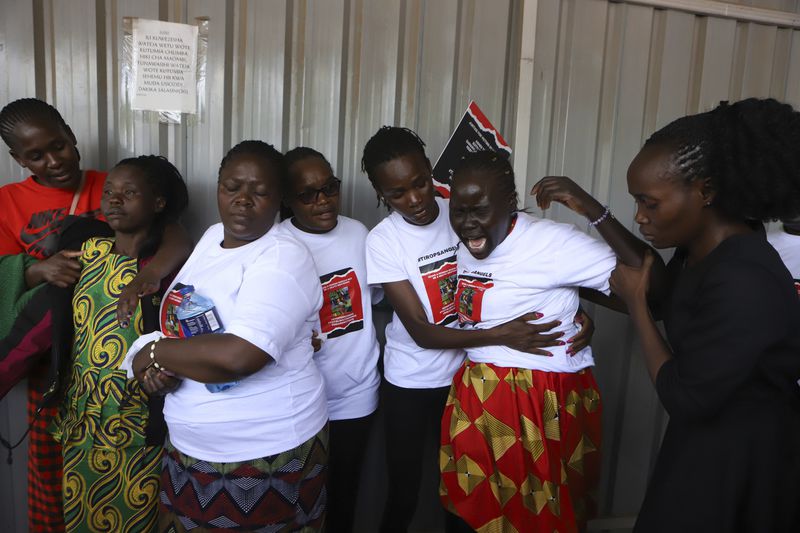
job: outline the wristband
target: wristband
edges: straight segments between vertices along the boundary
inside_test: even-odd
[[[604,212],[600,216],[600,217],[593,221],[589,221],[588,223],[590,227],[595,227],[601,223],[608,218],[612,217],[609,206],[604,206]]]
[[[160,337],[154,340],[150,346],[150,352],[149,354],[151,362],[151,365],[147,366],[153,366],[156,370],[166,372],[166,369],[156,361],[155,356],[155,347],[157,343],[160,339]]]

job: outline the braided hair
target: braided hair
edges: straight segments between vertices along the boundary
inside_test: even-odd
[[[115,165],[114,169],[123,166],[131,166],[141,171],[147,183],[151,188],[156,197],[164,197],[165,203],[164,208],[155,216],[146,241],[140,253],[140,257],[146,257],[154,254],[160,245],[165,226],[171,223],[176,222],[187,207],[189,199],[186,185],[178,169],[163,156],[149,155],[127,158],[122,160]]]
[[[13,132],[20,124],[40,120],[44,122],[57,125],[62,128],[65,133],[72,136],[72,131],[56,108],[41,100],[34,98],[23,98],[14,101],[6,105],[0,112],[0,136],[9,148],[13,150],[13,144],[15,140]]]
[[[519,211],[519,198],[516,188],[514,172],[506,154],[496,152],[489,150],[481,150],[464,156],[454,170],[453,177],[453,182],[461,175],[474,172],[483,174],[487,181],[494,182],[502,198],[513,198],[513,212]]]
[[[285,155],[285,160],[287,169],[291,169],[292,165],[301,161],[312,158],[317,158],[323,161],[330,166],[329,162],[323,154],[313,148],[302,146],[300,146],[288,151]]]
[[[278,181],[277,185],[280,193],[288,189],[288,176],[285,156],[272,145],[259,140],[246,140],[239,143],[230,149],[222,159],[218,173],[220,175],[224,167],[233,159],[242,155],[251,155],[259,158],[268,163],[274,169],[278,176]]]
[[[425,144],[417,134],[412,130],[404,127],[382,126],[367,142],[364,148],[361,164],[362,171],[366,173],[369,180],[376,192],[378,200],[378,206],[382,204],[388,208],[388,204],[382,196],[376,182],[375,171],[379,165],[408,154],[418,152],[427,160],[427,156],[425,152]]]
[[[715,110],[678,119],[656,132],[646,141],[645,146],[662,145],[673,149],[673,160],[684,180],[708,179],[716,193],[713,204],[723,214],[731,219],[768,221],[783,218],[792,218],[800,215],[800,114],[789,105],[770,99],[749,98],[732,104],[723,101]]]

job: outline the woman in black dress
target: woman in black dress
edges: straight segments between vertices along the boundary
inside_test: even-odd
[[[681,118],[653,134],[628,168],[628,187],[637,204],[636,220],[644,237],[656,248],[678,248],[667,268],[666,284],[651,278],[651,266],[661,262],[648,253],[639,269],[619,263],[611,279],[612,290],[625,303],[639,335],[648,371],[670,420],[635,529],[639,532],[800,532],[800,305],[789,273],[767,240],[761,222],[800,214],[800,113],[774,100],[749,99],[705,113]],[[618,225],[603,229],[611,218],[601,205],[567,178],[548,178],[533,187],[540,207],[558,201],[587,216],[607,240],[621,237]],[[666,341],[656,327],[654,313],[665,316]]]

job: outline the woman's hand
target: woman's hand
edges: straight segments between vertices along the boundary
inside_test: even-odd
[[[323,340],[319,337],[319,333],[315,330],[312,330],[311,344],[315,353],[317,352],[321,349]]]
[[[146,295],[156,293],[160,287],[161,279],[145,266],[136,276],[122,291],[118,300],[116,312],[117,320],[121,328],[127,328],[130,324],[131,319],[140,299]]]
[[[31,265],[25,272],[26,284],[30,289],[44,282],[46,282],[61,288],[65,288],[75,284],[80,276],[81,270],[81,264],[77,259],[84,253],[81,251],[76,251],[62,250],[47,259]]]
[[[635,305],[647,305],[647,293],[650,281],[650,277],[651,267],[654,261],[653,253],[649,250],[645,252],[643,263],[640,267],[633,267],[626,265],[618,260],[617,265],[610,278],[610,285],[612,292],[621,298],[626,304],[629,310],[632,310]]]
[[[566,351],[568,355],[573,355],[590,345],[595,329],[593,320],[591,318],[583,309],[579,308],[574,318],[574,322],[580,324],[581,328],[575,336],[567,340],[567,343],[570,344]]]
[[[177,389],[180,384],[181,380],[170,374],[156,369],[150,365],[151,361],[149,355],[151,343],[147,343],[134,357],[132,363],[132,368],[135,378],[140,384],[145,392],[149,395],[164,395]]]
[[[165,395],[176,390],[180,386],[181,380],[162,371],[156,370],[151,367],[145,371],[141,382],[142,389],[150,396],[156,395],[158,396]]]
[[[598,220],[605,211],[605,207],[567,176],[546,176],[535,184],[531,191],[531,195],[535,196],[538,207],[543,210],[549,209],[551,203],[555,201],[564,205],[575,212],[592,220]]]
[[[565,345],[564,341],[558,340],[565,333],[561,332],[546,333],[560,324],[560,320],[539,324],[533,324],[529,323],[542,317],[541,313],[528,313],[508,322],[492,328],[498,336],[498,344],[504,345],[516,350],[542,356],[552,356],[552,353],[542,349],[550,346]]]

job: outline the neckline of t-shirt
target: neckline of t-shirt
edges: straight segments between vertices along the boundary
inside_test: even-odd
[[[231,255],[256,244],[273,234],[282,223],[274,223],[270,229],[262,236],[244,245],[233,248],[225,248],[221,245],[224,240],[224,225],[220,222],[219,224],[220,234],[214,238],[215,246],[212,248],[219,251],[219,255]]]

